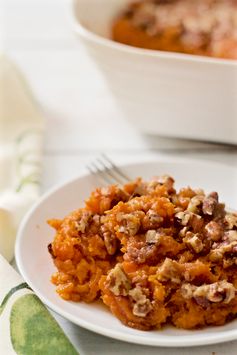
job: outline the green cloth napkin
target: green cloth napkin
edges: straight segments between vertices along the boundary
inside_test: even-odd
[[[41,155],[44,125],[43,118],[22,75],[12,62],[2,55],[0,59],[0,355],[18,354],[23,355],[72,355],[77,354],[75,349],[51,314],[20,276],[7,262],[13,259],[16,232],[20,222],[25,213],[39,196],[39,186],[41,167]]]
[[[0,287],[0,354],[5,355],[17,354],[22,355],[73,355],[78,353],[65,335],[63,331],[47,309],[20,276],[7,262],[1,255],[0,257],[0,278],[1,282]]]

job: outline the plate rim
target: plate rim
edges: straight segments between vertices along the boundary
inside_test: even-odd
[[[154,347],[184,347],[208,345],[222,343],[237,339],[237,328],[220,332],[209,333],[196,335],[197,334],[171,335],[159,339],[146,337],[139,337],[140,331],[138,331],[138,334],[128,334],[124,332],[101,328],[101,327],[83,319],[81,319],[51,302],[34,284],[28,276],[21,255],[21,242],[24,237],[24,230],[31,217],[44,201],[48,199],[49,197],[68,185],[74,183],[78,180],[87,176],[91,176],[91,174],[87,172],[82,172],[73,177],[57,184],[45,192],[29,210],[24,217],[17,232],[15,247],[15,256],[16,264],[22,276],[42,302],[53,311],[75,324],[95,333],[114,339],[130,343],[153,346]],[[196,163],[210,166],[210,165],[221,168],[222,167],[228,167],[237,171],[237,168],[224,163],[193,158],[181,158],[174,156],[164,157],[156,157],[128,162],[117,165],[122,168],[131,167],[137,165],[164,163],[175,163],[179,162],[185,164],[191,164]]]

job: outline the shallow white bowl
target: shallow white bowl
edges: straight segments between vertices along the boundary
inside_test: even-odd
[[[146,133],[231,143],[237,143],[237,61],[217,59],[198,56],[141,49],[117,43],[109,39],[112,21],[114,17],[122,6],[130,0],[73,0],[73,26],[76,32],[82,39],[104,75],[122,113],[139,128]]]
[[[55,270],[53,263],[47,249],[47,245],[53,240],[54,232],[45,221],[50,218],[62,218],[71,211],[79,207],[94,188],[96,183],[91,175],[83,175],[48,192],[28,214],[22,224],[17,237],[16,248],[16,260],[20,271],[26,281],[46,305],[69,320],[85,328],[106,336],[134,343],[158,346],[166,346],[170,347],[181,346],[194,346],[222,342],[237,339],[237,319],[223,326],[206,328],[202,330],[188,331],[167,327],[160,331],[156,330],[147,332],[129,328],[120,323],[118,319],[113,316],[104,305],[97,303],[87,304],[64,301],[55,293],[55,286],[50,283],[50,276]],[[237,193],[237,169],[228,166],[192,160],[165,159],[128,165],[123,168],[124,172],[133,178],[140,175],[146,178],[162,174],[170,174],[175,177],[177,188],[190,185],[194,188],[202,187],[208,192],[215,190],[219,192],[221,202],[225,201],[228,206],[236,209]]]

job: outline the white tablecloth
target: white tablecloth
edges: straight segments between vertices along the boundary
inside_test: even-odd
[[[173,154],[221,162],[237,166],[237,149],[232,147],[210,145],[172,140],[142,135],[121,116],[100,74],[80,43],[74,38],[70,25],[70,0],[20,0],[2,0],[3,8],[3,29],[5,50],[9,55],[20,67],[29,81],[47,119],[47,126],[44,149],[44,169],[42,185],[42,193],[56,183],[61,182],[85,170],[85,164],[100,152],[105,152],[118,163],[132,160],[134,156],[142,159],[152,155],[156,156]],[[171,349],[147,347],[124,343],[95,334],[81,328],[57,316],[60,323],[77,348],[81,355],[112,355],[132,354],[141,355],[146,354],[183,355],[187,354],[202,355],[215,353],[219,355],[224,354],[233,355],[237,353],[237,342],[193,348]],[[94,122],[99,122],[100,129],[94,129]]]

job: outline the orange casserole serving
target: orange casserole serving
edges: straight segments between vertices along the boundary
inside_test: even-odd
[[[226,211],[224,204],[220,203],[216,192],[205,194],[203,190],[188,187],[175,191],[174,181],[169,175],[145,181],[139,178],[121,187],[114,185],[96,189],[85,203],[85,207],[72,212],[62,220],[52,219],[48,223],[57,230],[54,239],[48,248],[58,271],[52,275],[52,281],[57,287],[58,294],[65,300],[91,302],[100,298],[116,317],[127,326],[143,330],[159,328],[164,324],[170,323],[179,328],[189,329],[211,325],[222,325],[237,316],[237,214]]]
[[[143,48],[209,56],[233,59],[237,59],[237,0],[138,0],[136,1],[131,1],[117,17],[114,22],[112,28],[112,37],[115,41],[134,46]]]

